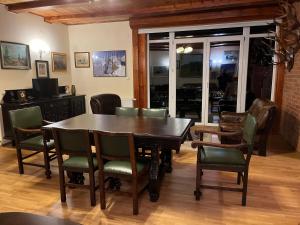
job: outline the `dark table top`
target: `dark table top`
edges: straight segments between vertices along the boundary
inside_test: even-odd
[[[49,129],[53,127],[57,128],[74,129],[83,129],[93,131],[121,132],[130,132],[137,136],[153,136],[163,138],[175,138],[182,139],[185,134],[189,128],[191,123],[191,119],[171,118],[155,118],[120,116],[113,115],[91,114],[84,114],[63,121],[54,123],[50,125],[44,126],[45,129]]]
[[[3,225],[81,225],[78,223],[76,223],[69,220],[61,219],[53,217],[36,215],[35,214],[19,212],[8,212],[6,213],[0,213],[0,224]]]

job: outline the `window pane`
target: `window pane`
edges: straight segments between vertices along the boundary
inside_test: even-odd
[[[224,111],[236,112],[237,102],[238,77],[239,73],[238,69],[239,67],[239,63],[240,41],[226,41],[224,42],[215,42],[211,43],[210,50],[210,59],[209,90],[209,98],[208,121],[210,123],[219,123],[219,114]]]
[[[202,92],[203,70],[203,43],[192,43],[190,44],[177,44],[176,49],[176,88],[176,116],[182,118],[192,118],[194,121],[201,122],[202,118]]]
[[[268,25],[262,26],[256,26],[250,27],[250,34],[257,34],[268,33],[272,31],[274,31],[275,33],[276,29],[276,25],[272,24]]]
[[[149,47],[150,47],[149,56],[149,70],[150,74],[149,78],[150,82],[150,108],[163,108],[169,106],[169,43],[151,43]]]
[[[271,93],[273,73],[273,68],[272,61],[273,55],[271,49],[266,45],[269,44],[273,47],[275,46],[275,42],[270,42],[264,38],[250,38],[249,56],[248,71],[247,79],[246,102],[246,111],[250,107],[255,98],[264,98],[271,99]]]
[[[243,28],[239,28],[229,28],[217,29],[203,30],[185,31],[176,32],[175,34],[175,38],[177,39],[186,38],[207,37],[225,36],[238,35],[242,35],[243,33]]]
[[[149,34],[149,40],[168,40],[169,38],[169,33],[167,32],[163,32],[165,33],[153,33]]]

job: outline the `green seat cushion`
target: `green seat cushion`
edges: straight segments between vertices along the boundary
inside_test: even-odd
[[[80,168],[88,169],[89,168],[88,159],[87,157],[81,156],[73,156],[63,162],[63,166],[67,167]],[[97,157],[93,157],[93,163],[94,167],[96,167],[98,166],[98,162],[96,158]]]
[[[21,145],[24,146],[40,148],[44,148],[43,137],[44,136],[40,135],[32,138],[31,138],[21,141]],[[47,142],[47,147],[51,149],[55,147],[54,140],[49,140],[51,141]]]
[[[111,173],[126,175],[132,175],[131,162],[129,161],[118,161],[115,160],[105,163],[104,168],[104,172]],[[145,162],[142,162],[138,161],[136,165],[137,167],[137,173],[139,173],[143,171],[147,165],[149,163]]]
[[[208,164],[215,164],[234,165],[245,165],[246,161],[243,154],[240,150],[236,149],[227,149],[216,147],[214,147],[204,146],[201,153],[201,163]]]

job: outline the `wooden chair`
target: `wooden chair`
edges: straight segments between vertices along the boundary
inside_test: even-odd
[[[246,204],[247,191],[248,179],[248,170],[253,148],[255,132],[256,132],[256,118],[248,114],[245,121],[244,128],[242,134],[242,140],[240,144],[223,144],[200,141],[192,141],[192,147],[194,148],[198,147],[197,162],[197,166],[196,189],[194,193],[197,201],[200,199],[201,193],[200,188],[221,189],[233,191],[237,191],[242,192],[242,205],[245,206]],[[202,170],[215,170],[233,172],[238,172],[237,182],[239,185],[242,177],[243,187],[239,188],[219,187],[215,186],[201,185]],[[224,132],[199,130],[195,133],[212,133],[225,136],[240,135],[240,132]],[[246,146],[248,150],[245,158],[241,149],[245,148]]]
[[[115,113],[115,108],[117,107],[121,107],[121,99],[118,95],[114,94],[100,94],[91,97],[90,102],[91,109],[94,115],[95,114],[101,114],[114,115]]]
[[[97,169],[98,171],[98,163],[95,155],[92,154],[89,131],[85,130],[70,130],[57,128],[53,128],[52,131],[55,142],[55,146],[56,148],[58,161],[60,186],[61,200],[62,202],[66,202],[66,186],[89,188],[90,192],[90,196],[91,206],[96,206],[95,190],[99,187],[95,185],[95,178],[94,174]],[[68,173],[89,173],[89,185],[69,183],[65,183],[65,171]],[[68,154],[69,158],[64,160],[63,156]]]
[[[138,108],[128,107],[116,107],[115,114],[119,116],[138,116],[139,114],[139,110]]]
[[[140,161],[137,161],[135,153],[135,147],[133,134],[129,133],[113,133],[97,131],[94,131],[94,137],[96,148],[97,157],[99,164],[99,175],[100,197],[101,209],[106,209],[105,192],[105,176],[122,178],[122,177],[131,179],[132,182],[131,191],[133,198],[133,213],[134,215],[138,214],[138,194],[144,189],[146,185],[142,185],[139,189],[139,185],[147,177],[149,169],[149,163]]]
[[[168,113],[167,109],[163,108],[155,109],[148,108],[145,108],[141,109],[141,116],[145,117],[158,118],[164,118],[168,117]]]
[[[19,171],[20,174],[24,174],[24,165],[35,166],[45,168],[45,173],[47,178],[51,178],[50,162],[56,158],[56,153],[54,149],[54,141],[49,138],[46,134],[42,132],[41,127],[44,125],[50,124],[50,122],[43,120],[41,110],[39,106],[34,106],[36,107],[31,107],[9,111],[10,119],[12,127],[12,130],[15,142],[18,161]],[[43,153],[44,159],[44,163],[43,165],[30,162],[24,162],[24,160],[29,158],[39,153]],[[22,156],[22,149],[29,150],[35,152],[26,156]]]

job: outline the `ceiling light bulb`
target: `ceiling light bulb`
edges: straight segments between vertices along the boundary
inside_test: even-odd
[[[185,48],[184,51],[185,54],[190,53],[193,51],[193,48],[189,46]]]
[[[177,54],[180,54],[184,52],[185,50],[185,48],[184,47],[180,47],[176,49]]]

